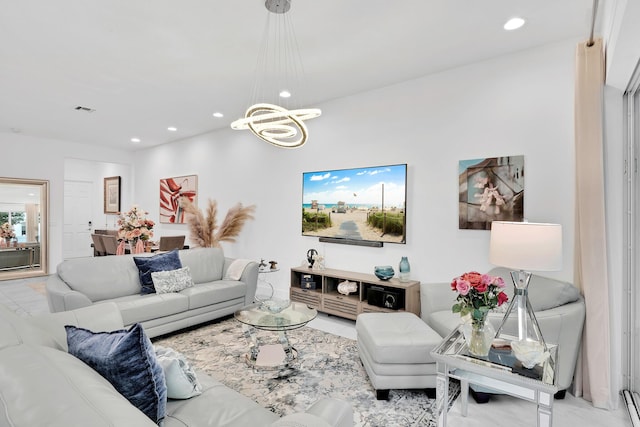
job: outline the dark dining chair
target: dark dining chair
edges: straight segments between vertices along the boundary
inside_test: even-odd
[[[185,237],[186,236],[183,235],[179,236],[161,236],[159,240],[159,246],[158,251],[170,251],[176,249],[183,249],[184,245]]]
[[[107,255],[116,255],[117,253],[117,248],[118,244],[116,236],[110,235],[100,235],[100,238],[104,247],[106,256]]]
[[[94,256],[105,256],[106,254],[105,248],[101,238],[102,236],[98,234],[91,234],[91,237],[93,242],[94,252]]]
[[[118,230],[116,229],[95,229],[94,232],[95,234],[106,235],[112,235],[117,236],[118,234]]]

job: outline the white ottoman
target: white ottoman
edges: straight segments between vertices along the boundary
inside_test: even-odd
[[[359,355],[375,390],[377,399],[388,399],[389,389],[434,389],[436,385],[436,364],[429,353],[441,342],[442,337],[428,326],[424,321],[414,314],[409,312],[399,312],[395,313],[363,313],[358,316],[356,321],[357,341]]]

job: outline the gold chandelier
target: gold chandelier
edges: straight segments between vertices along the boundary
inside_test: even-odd
[[[265,0],[265,6],[268,11],[267,20],[256,67],[256,76],[250,106],[243,117],[231,123],[231,128],[235,130],[249,130],[259,138],[278,147],[295,148],[302,146],[307,141],[309,134],[305,121],[321,115],[321,110],[316,108],[295,108],[292,103],[300,104],[303,69],[292,24],[288,18],[288,12],[291,6],[291,0]]]

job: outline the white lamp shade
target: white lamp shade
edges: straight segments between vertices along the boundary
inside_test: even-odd
[[[518,222],[493,221],[491,231],[489,260],[492,264],[518,270],[531,271],[556,271],[562,269],[562,226],[557,224]]]

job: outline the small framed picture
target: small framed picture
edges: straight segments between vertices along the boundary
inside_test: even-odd
[[[104,214],[118,214],[120,211],[121,187],[121,176],[110,177],[104,178]]]

